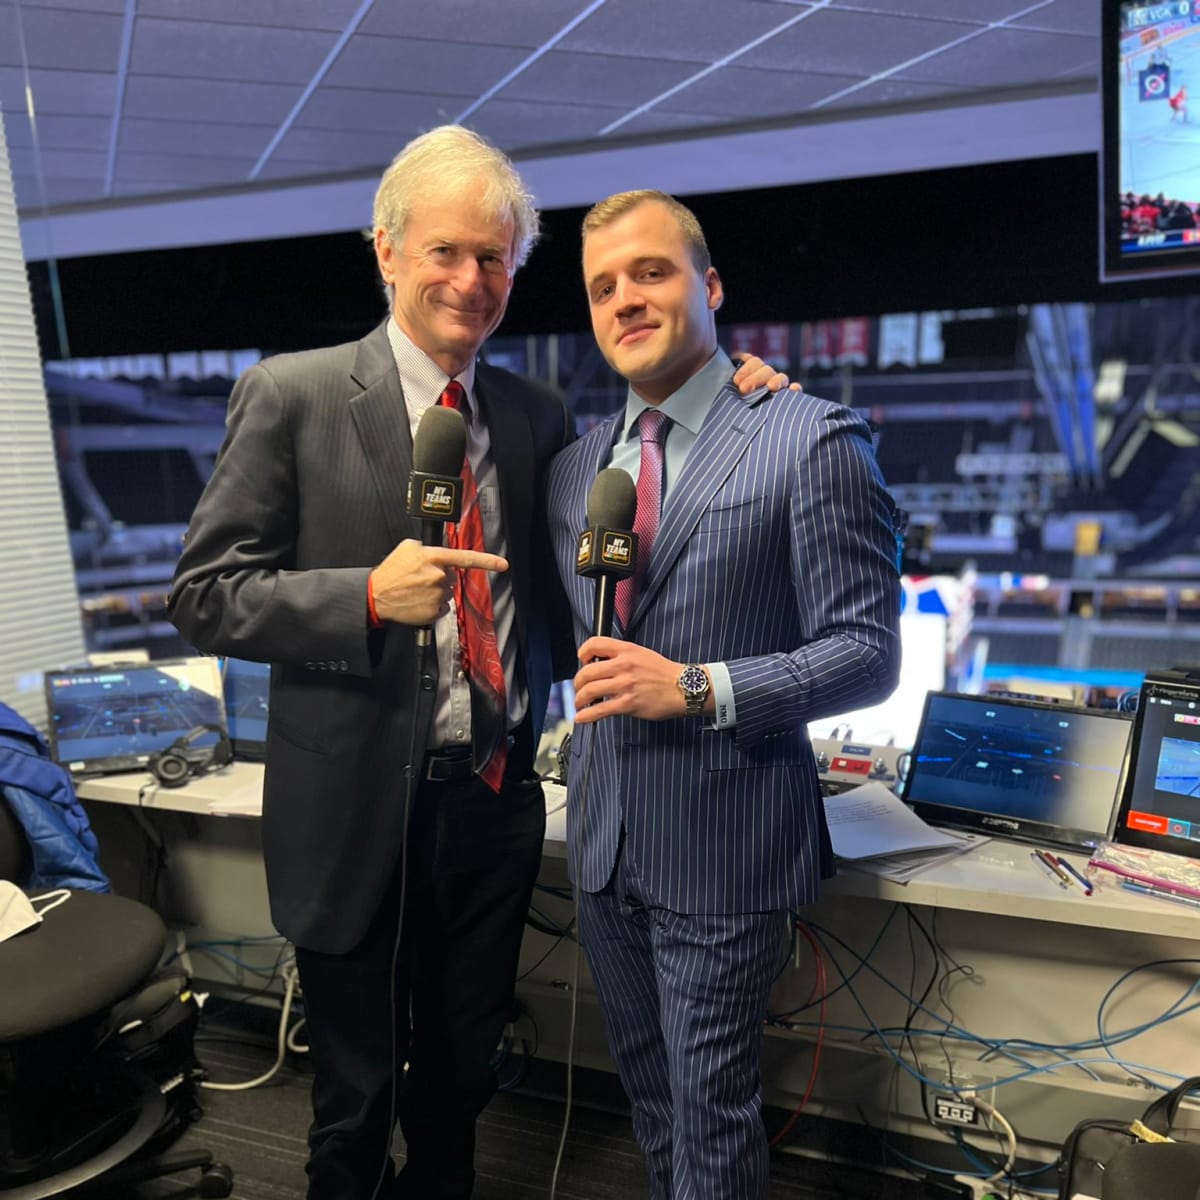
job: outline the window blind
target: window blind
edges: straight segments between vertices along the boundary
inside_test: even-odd
[[[42,729],[47,715],[40,680],[42,670],[80,658],[84,652],[79,604],[55,457],[53,437],[20,235],[2,112],[0,112],[0,699]]]

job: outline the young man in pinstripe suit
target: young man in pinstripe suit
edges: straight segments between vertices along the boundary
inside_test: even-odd
[[[604,356],[630,383],[625,409],[556,456],[547,481],[551,534],[580,642],[568,817],[571,863],[580,901],[582,938],[604,1009],[612,1052],[633,1105],[635,1131],[646,1155],[654,1200],[753,1200],[767,1195],[767,1145],[760,1114],[760,1025],[790,907],[814,901],[833,864],[806,722],[880,700],[893,690],[899,666],[895,513],[876,465],[867,425],[847,408],[790,392],[742,396],[730,383],[733,366],[717,345],[715,320],[723,289],[694,214],[662,192],[632,192],[602,201],[584,219],[583,266],[594,331]],[[589,637],[593,585],[574,573],[576,545],[595,473],[614,465],[638,479],[639,562],[636,577],[618,586],[614,637]]]

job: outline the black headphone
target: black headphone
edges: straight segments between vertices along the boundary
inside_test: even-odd
[[[162,751],[152,756],[146,766],[162,787],[181,787],[192,777],[203,774],[232,762],[232,744],[225,730],[217,724],[203,724],[194,728]],[[205,736],[216,734],[216,743],[210,746],[195,747],[194,743]]]

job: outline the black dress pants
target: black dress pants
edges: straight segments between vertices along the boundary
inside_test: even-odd
[[[474,777],[453,783],[421,782],[410,816],[403,930],[398,954],[396,945],[401,889],[399,868],[363,941],[349,954],[331,955],[296,948],[313,1070],[313,1122],[309,1133],[308,1200],[389,1200],[397,1195],[432,1199],[469,1197],[473,1188],[475,1120],[497,1088],[491,1061],[510,1015],[525,918],[539,866],[545,825],[544,798],[538,781],[505,781],[499,796]],[[390,1155],[394,1086],[395,1108],[407,1145],[407,1163],[395,1183]]]

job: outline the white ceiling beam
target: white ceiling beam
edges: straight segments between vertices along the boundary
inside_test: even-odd
[[[1074,83],[1035,91],[985,97],[974,103],[927,104],[905,108],[839,113],[663,141],[595,142],[513,155],[543,210],[580,206],[627,188],[656,187],[681,196],[826,181],[1099,151],[1101,137],[1100,102],[1094,85]],[[22,211],[21,234],[26,260],[45,259],[51,245],[58,258],[131,251],[293,237],[351,230],[368,226],[378,175],[356,175],[252,185],[199,193],[67,207],[45,216]]]

